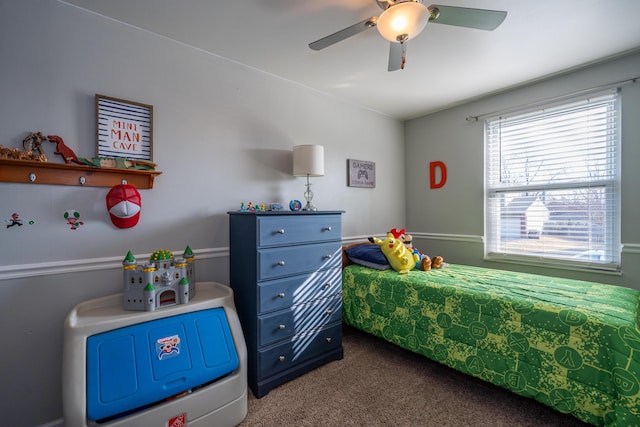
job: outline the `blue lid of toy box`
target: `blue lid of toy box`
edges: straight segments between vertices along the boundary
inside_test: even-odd
[[[214,308],[137,324],[91,336],[87,340],[87,417],[91,420],[101,420],[126,413],[166,399],[233,372],[239,365],[237,353],[223,308]]]

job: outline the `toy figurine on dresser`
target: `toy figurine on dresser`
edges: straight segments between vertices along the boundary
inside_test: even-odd
[[[130,250],[123,261],[123,302],[125,310],[142,311],[153,311],[157,308],[161,308],[178,304],[187,304],[195,295],[195,275],[194,256],[191,248],[187,246],[182,257],[176,259],[170,251],[161,249],[152,253],[147,263],[138,264]]]

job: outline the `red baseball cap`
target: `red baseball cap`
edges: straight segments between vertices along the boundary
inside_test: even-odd
[[[127,184],[121,184],[113,187],[108,193],[106,197],[106,203],[112,223],[119,228],[131,228],[137,224],[140,216],[141,204],[141,197],[139,192],[134,186]]]

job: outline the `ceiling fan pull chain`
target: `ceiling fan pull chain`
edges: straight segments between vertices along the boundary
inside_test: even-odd
[[[403,40],[403,42],[401,42],[402,50],[401,69],[404,69],[406,60],[406,47]]]

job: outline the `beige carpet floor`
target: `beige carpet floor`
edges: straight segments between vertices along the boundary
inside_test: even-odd
[[[344,359],[327,364],[272,390],[261,399],[257,399],[249,391],[248,414],[240,426],[467,426],[549,426],[575,427],[586,425],[570,415],[562,414],[534,400],[521,397],[504,389],[466,375],[350,327],[345,326],[343,330]]]

